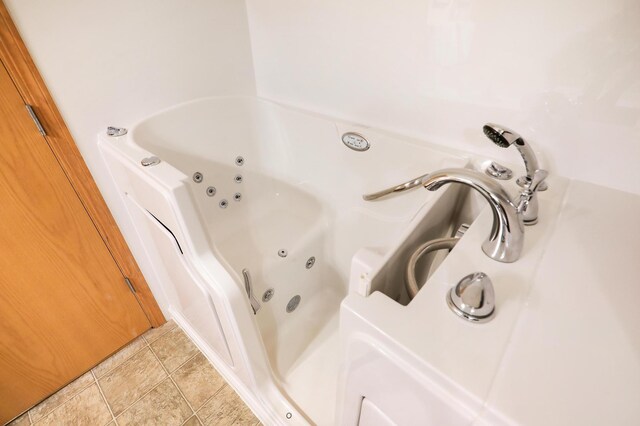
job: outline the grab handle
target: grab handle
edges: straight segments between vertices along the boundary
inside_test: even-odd
[[[249,270],[245,268],[242,271],[243,276],[245,285],[245,289],[251,305],[254,315],[262,307],[258,301],[255,297],[253,292]]]

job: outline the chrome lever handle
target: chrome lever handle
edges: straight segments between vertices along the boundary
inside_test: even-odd
[[[518,203],[517,210],[520,213],[524,213],[527,209],[532,199],[545,180],[548,176],[548,171],[541,169],[536,169],[531,180],[527,182],[523,190],[520,194],[520,199]],[[537,211],[536,214],[537,217]]]
[[[532,179],[530,184],[529,184],[527,189],[531,190],[533,193],[537,192],[538,188],[544,181],[548,176],[548,171],[541,169],[537,169],[534,173],[533,179]]]

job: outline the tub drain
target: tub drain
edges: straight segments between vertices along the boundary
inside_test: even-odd
[[[297,295],[290,299],[290,300],[287,304],[286,308],[286,312],[289,313],[293,312],[298,306],[302,297],[299,295]]]
[[[314,265],[316,260],[314,256],[313,256],[309,258],[306,263],[306,267],[307,269],[311,269]]]

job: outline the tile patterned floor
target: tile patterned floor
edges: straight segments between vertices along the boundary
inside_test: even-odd
[[[88,372],[11,423],[10,426],[46,425],[86,425],[90,426],[163,425],[190,426],[205,425],[260,425],[259,421],[183,332],[171,321],[159,328],[152,329]]]

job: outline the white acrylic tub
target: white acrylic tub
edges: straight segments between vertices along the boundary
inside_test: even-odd
[[[132,128],[128,135],[118,138],[101,137],[100,145],[113,176],[125,198],[156,273],[166,307],[265,424],[333,424],[340,356],[338,333],[340,303],[348,293],[351,258],[363,246],[383,257],[444,192],[417,190],[376,203],[362,201],[362,195],[443,167],[462,167],[468,161],[453,154],[428,148],[379,132],[247,97],[209,98],[183,104],[150,117]],[[368,139],[372,148],[361,153],[347,148],[340,140],[345,132],[358,132]],[[255,316],[246,296],[241,270],[249,269],[260,308]],[[162,159],[159,165],[142,167],[139,160],[153,155]],[[285,309],[293,296],[300,296],[300,303],[292,313]],[[273,298],[263,303],[262,294],[273,288]],[[195,172],[203,174],[202,183],[192,180]],[[305,266],[312,256],[316,261],[311,269]],[[209,196],[206,188],[215,187],[215,196]],[[235,163],[240,155],[245,160],[241,166]],[[287,250],[286,258],[279,255],[279,250]],[[222,200],[227,200],[226,208],[219,207]]]

